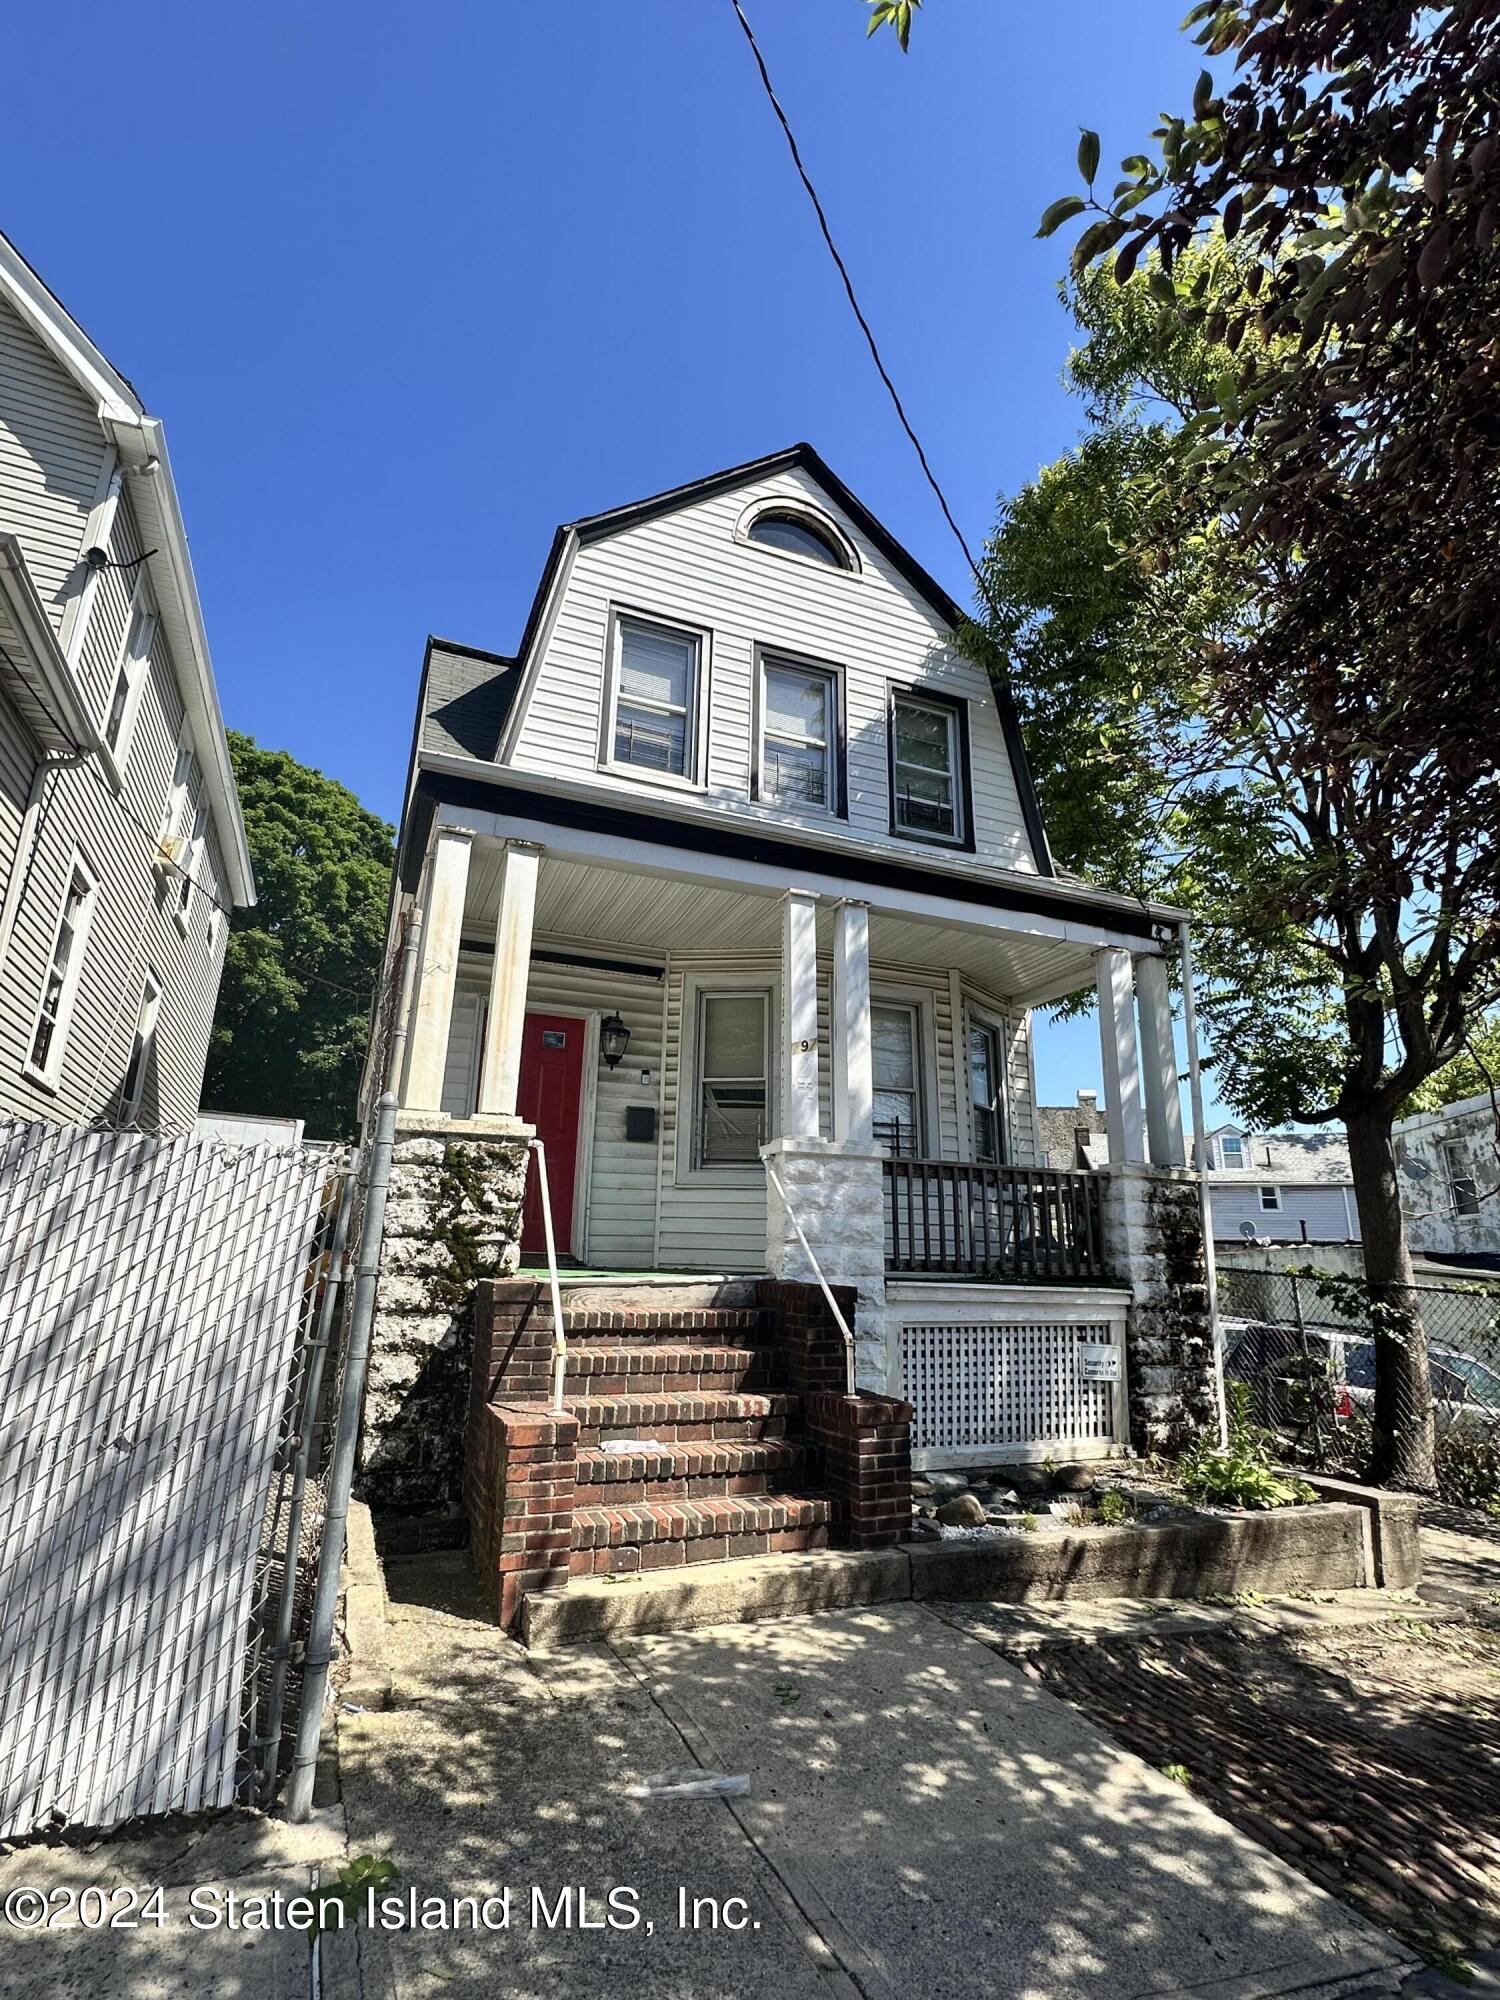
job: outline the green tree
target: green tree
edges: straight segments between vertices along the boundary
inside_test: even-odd
[[[1143,595],[1190,648],[1182,670],[1166,662],[1166,700],[1141,680],[1133,704],[1110,678],[1109,791],[1123,810],[1132,784],[1153,800],[1145,743],[1164,765],[1151,855],[1210,922],[1218,956],[1211,1000],[1224,1094],[1246,1112],[1340,1118],[1347,1126],[1376,1336],[1376,1473],[1427,1489],[1434,1479],[1430,1379],[1396,1179],[1392,1121],[1409,1098],[1460,1054],[1471,1025],[1500,997],[1500,423],[1500,251],[1500,149],[1495,93],[1500,27],[1489,1],[1201,0],[1185,23],[1230,83],[1201,68],[1188,111],[1162,118],[1153,152],[1128,155],[1110,192],[1099,186],[1100,139],[1085,131],[1078,156],[1085,191],[1052,203],[1039,234],[1087,216],[1072,255],[1075,277],[1107,258],[1114,281],[1157,313],[1153,357],[1196,350],[1208,367],[1144,449],[1157,450],[1111,539],[1118,576],[1143,571]],[[1245,603],[1225,624],[1197,615],[1194,546],[1211,549]],[[1000,602],[991,643],[1013,639],[1017,613]],[[875,26],[911,27],[877,8]]]
[[[1466,1036],[1462,1053],[1437,1071],[1413,1093],[1406,1107],[1407,1112],[1435,1111],[1464,1099],[1489,1094],[1500,1096],[1500,1017],[1492,1017],[1476,1024]]]
[[[393,831],[343,786],[281,751],[261,749],[250,737],[230,731],[229,742],[255,872],[258,902],[233,915],[204,1088],[204,1105],[232,1111],[303,1117],[309,1137],[345,1138],[354,1131],[358,1087],[384,936],[393,852]]]

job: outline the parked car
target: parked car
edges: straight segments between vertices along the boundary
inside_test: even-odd
[[[1328,1415],[1344,1420],[1374,1404],[1375,1346],[1370,1335],[1310,1324],[1302,1330],[1286,1323],[1227,1318],[1222,1323],[1226,1375],[1252,1387],[1258,1420],[1275,1426],[1309,1422],[1320,1387],[1328,1396]],[[1436,1420],[1440,1428],[1500,1429],[1500,1368],[1465,1351],[1430,1343],[1429,1364]]]

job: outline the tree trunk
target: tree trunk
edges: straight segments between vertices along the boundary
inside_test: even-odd
[[[1365,1274],[1370,1297],[1375,1350],[1374,1453],[1370,1474],[1381,1483],[1423,1493],[1436,1491],[1434,1418],[1426,1332],[1421,1318],[1399,1194],[1391,1119],[1386,1113],[1372,1109],[1347,1118],[1353,1186],[1360,1223]]]

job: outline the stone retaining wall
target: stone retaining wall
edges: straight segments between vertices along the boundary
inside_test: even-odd
[[[1133,1293],[1126,1326],[1131,1440],[1137,1452],[1174,1454],[1216,1423],[1214,1363],[1198,1180],[1187,1171],[1112,1165],[1103,1190],[1106,1251],[1114,1273]]]
[[[393,1157],[361,1445],[358,1492],[378,1512],[451,1512],[457,1520],[462,1502],[465,1418],[469,1405],[474,1292],[479,1280],[515,1270],[529,1131],[514,1120],[450,1121],[402,1114]]]

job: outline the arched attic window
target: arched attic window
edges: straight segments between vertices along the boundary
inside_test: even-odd
[[[772,506],[757,514],[745,532],[747,541],[851,572],[855,566],[850,552],[833,530],[807,514],[789,507]]]

